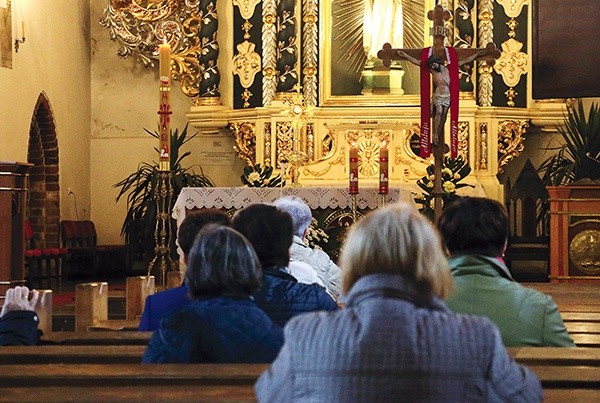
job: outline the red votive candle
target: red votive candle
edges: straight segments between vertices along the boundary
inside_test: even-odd
[[[359,193],[358,184],[358,151],[353,143],[350,149],[349,156],[349,195],[355,195]]]
[[[388,194],[389,190],[389,165],[388,150],[384,141],[379,153],[379,194]]]

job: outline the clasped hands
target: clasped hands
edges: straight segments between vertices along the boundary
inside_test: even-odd
[[[13,311],[20,311],[24,310],[29,311],[34,311],[39,298],[39,293],[36,289],[31,291],[32,297],[29,299],[30,290],[26,287],[22,286],[17,286],[7,290],[4,304],[0,313],[0,318],[4,316],[7,313]]]

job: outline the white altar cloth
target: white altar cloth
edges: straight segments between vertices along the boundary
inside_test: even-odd
[[[285,195],[294,195],[303,199],[312,209],[323,208],[344,208],[352,206],[352,199],[346,188],[302,187],[295,188],[289,187],[278,188],[268,187],[205,187],[197,188],[189,187],[183,188],[176,201],[172,215],[179,225],[186,215],[186,209],[203,208],[211,208],[240,209],[252,203],[270,203]],[[382,197],[376,188],[361,188],[360,193],[356,196],[357,208],[362,209],[376,209],[383,204]],[[414,203],[413,197],[407,188],[390,188],[385,200],[386,204],[402,201]]]

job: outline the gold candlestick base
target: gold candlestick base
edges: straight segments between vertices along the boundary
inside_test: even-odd
[[[148,269],[148,276],[153,275],[158,279],[158,284],[161,289],[164,289],[166,284],[166,271],[178,270],[178,263],[171,258],[170,241],[173,233],[171,224],[170,209],[173,192],[171,185],[171,171],[159,172],[158,184],[155,189],[155,196],[157,205],[156,218],[156,224],[154,236],[155,240],[154,257],[150,263]]]
[[[288,169],[288,173],[291,180],[290,187],[299,187],[303,186],[299,183],[300,169],[308,160],[307,154],[301,151],[292,151],[288,156],[288,160],[290,165]]]

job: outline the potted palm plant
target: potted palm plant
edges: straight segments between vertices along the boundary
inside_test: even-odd
[[[568,105],[563,126],[558,128],[564,143],[555,154],[544,161],[538,169],[547,188],[549,196],[550,228],[550,279],[556,281],[578,280],[590,276],[597,276],[600,272],[598,262],[600,251],[597,240],[600,236],[600,226],[598,222],[600,207],[600,110],[596,103],[592,103],[587,114],[582,101],[578,100],[575,105]]]
[[[564,121],[564,125],[557,128],[562,137],[564,144],[558,148],[554,148],[557,152],[542,163],[538,169],[542,175],[542,179],[547,186],[554,186],[584,184],[592,184],[600,179],[600,164],[598,160],[600,153],[600,110],[597,104],[592,103],[587,116],[581,98],[576,105],[568,106]]]
[[[154,161],[151,163],[143,162],[139,164],[137,170],[113,186],[119,189],[116,202],[126,197],[127,203],[127,212],[123,223],[121,232],[128,246],[135,265],[146,269],[154,254],[155,241],[154,234],[156,226],[156,188],[158,184],[159,172],[158,162]],[[200,166],[197,174],[192,167],[184,167],[182,161],[192,153],[188,151],[181,154],[183,145],[193,139],[198,134],[188,135],[188,124],[181,130],[176,129],[170,133],[170,150],[171,184],[173,195],[169,212],[173,209],[176,199],[183,187],[205,187],[214,186],[212,180],[207,176],[203,174]],[[176,259],[175,237],[171,236],[171,249],[172,259]],[[158,139],[158,133],[143,129],[150,135]],[[158,155],[160,150],[154,148]]]

